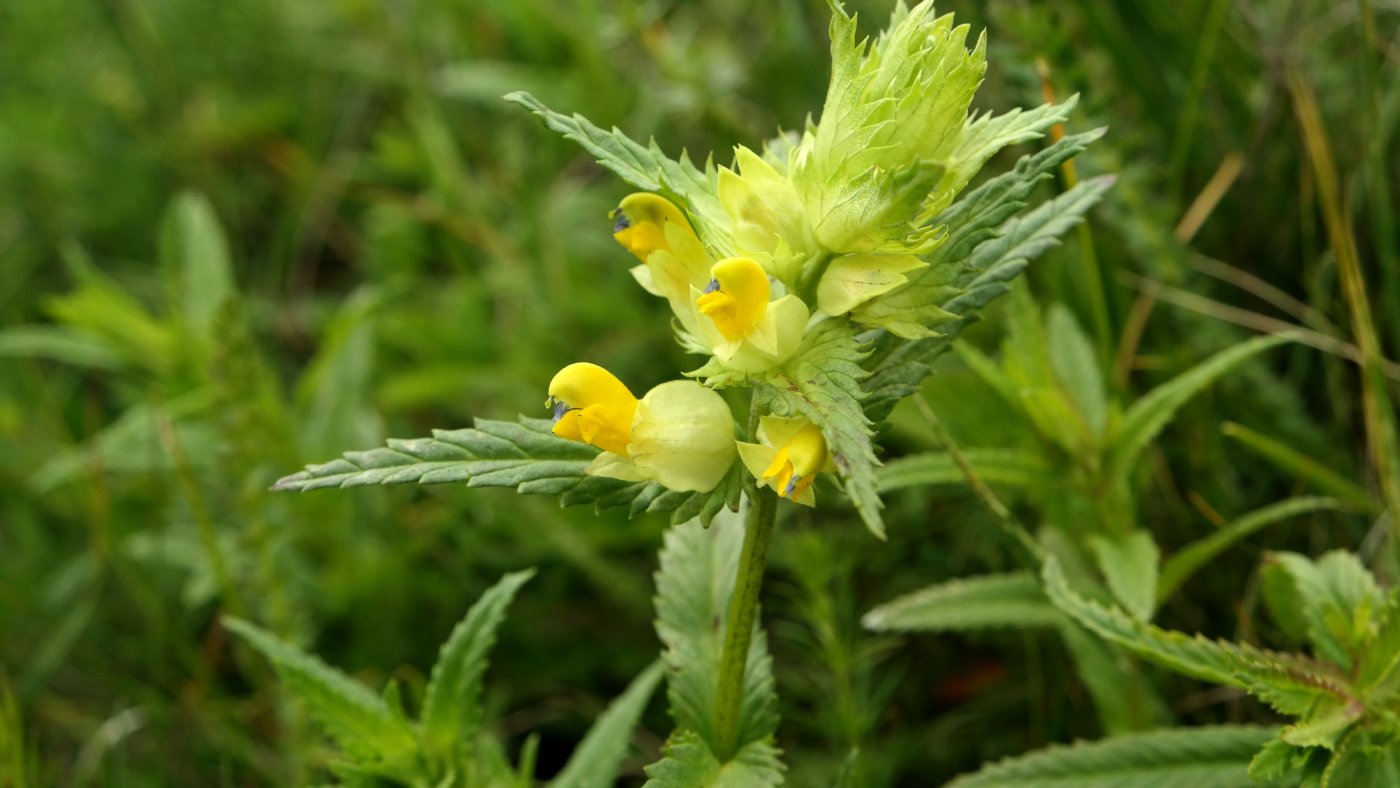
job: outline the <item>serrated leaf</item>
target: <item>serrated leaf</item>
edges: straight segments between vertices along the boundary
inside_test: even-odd
[[[1035,627],[1054,626],[1064,622],[1063,616],[1047,599],[1037,578],[1028,571],[959,579],[934,585],[906,595],[872,609],[861,619],[863,627],[875,631],[958,631],[997,627]]]
[[[720,764],[699,734],[690,730],[679,730],[672,735],[664,747],[662,760],[645,768],[648,779],[643,788],[766,788],[783,784],[783,771],[778,749],[768,741],[754,741],[742,747],[729,762]]]
[[[969,448],[962,451],[964,459],[979,479],[989,484],[1020,488],[1057,483],[1060,479],[1059,469],[1054,469],[1037,453],[1016,449],[993,449]],[[910,487],[944,485],[966,485],[966,477],[950,455],[942,452],[928,452],[894,459],[877,470],[880,492]]]
[[[381,697],[343,673],[252,623],[234,617],[224,617],[224,625],[266,657],[290,692],[298,698],[332,738],[363,767],[374,769],[384,768],[391,772],[417,749],[417,738],[414,730],[390,710]]]
[[[1126,534],[1108,536],[1096,535],[1090,537],[1089,543],[1099,568],[1116,599],[1135,617],[1143,621],[1150,620],[1155,606],[1159,551],[1150,533],[1138,528]]]
[[[1058,166],[1079,153],[1103,134],[1103,129],[1065,137],[1042,150],[1021,158],[1012,171],[992,178],[929,220],[929,226],[947,226],[949,238],[925,258],[931,265],[905,287],[926,292],[890,296],[908,299],[913,306],[932,297],[957,320],[938,324],[938,336],[904,342],[879,341],[866,388],[872,393],[866,409],[872,420],[882,420],[898,400],[916,391],[929,372],[933,362],[989,302],[1008,291],[1006,283],[1020,273],[1032,257],[1053,245],[1055,235],[1073,226],[1111,182],[1103,181],[1081,183],[1074,197],[1067,193],[1018,219],[1013,217],[1025,207],[1026,201],[1041,182],[1050,178]],[[1020,243],[998,240],[1013,231],[1019,234]],[[947,301],[940,296],[950,287],[959,293]],[[1058,211],[1070,212],[1056,222]]]
[[[1248,772],[1251,778],[1260,783],[1279,781],[1301,768],[1306,758],[1306,751],[1289,744],[1279,737],[1275,737],[1265,744],[1250,762]]]
[[[488,653],[496,639],[496,630],[505,617],[505,611],[520,587],[534,575],[534,569],[506,575],[482,595],[458,624],[442,647],[425,689],[421,717],[426,745],[440,753],[448,753],[474,735],[481,723],[480,697]]]
[[[1280,735],[1283,741],[1300,748],[1322,747],[1330,750],[1335,749],[1346,732],[1365,715],[1366,709],[1359,703],[1335,701],[1318,708],[1311,709],[1307,718],[1285,728]]]
[[[1400,783],[1400,744],[1391,737],[1375,734],[1362,730],[1358,730],[1349,735],[1325,769],[1321,783],[1321,788],[1392,788]]]
[[[981,168],[989,158],[1005,147],[1031,141],[1042,137],[1044,130],[1055,124],[1065,122],[1078,102],[1077,94],[1058,104],[1045,104],[1028,111],[1017,108],[1000,115],[993,115],[990,111],[979,115],[969,116],[957,148],[949,157],[948,172],[943,185],[955,192],[960,191]]]
[[[1268,525],[1305,513],[1322,510],[1347,510],[1348,504],[1336,499],[1315,497],[1297,497],[1271,504],[1244,515],[1217,531],[1177,551],[1164,562],[1158,584],[1158,603],[1167,598],[1199,569],[1229,547]]]
[[[663,674],[663,664],[657,661],[636,677],[622,694],[615,699],[597,720],[573,752],[565,766],[549,784],[553,788],[605,788],[616,783],[618,766],[627,752],[634,729]]]
[[[666,536],[657,575],[656,630],[664,646],[663,659],[667,669],[668,693],[671,714],[678,728],[695,732],[707,749],[715,739],[717,679],[724,639],[724,627],[739,561],[744,531],[737,516],[717,517],[707,530],[694,520],[672,527]],[[738,746],[770,740],[778,726],[778,715],[771,666],[763,630],[756,623],[745,674],[745,690],[740,712]]]
[[[883,505],[879,497],[875,472],[879,464],[874,451],[871,422],[866,416],[862,405],[865,395],[860,384],[867,374],[860,364],[869,351],[857,337],[854,327],[845,321],[829,319],[808,330],[795,357],[780,369],[769,374],[767,381],[773,413],[784,416],[802,415],[822,430],[845,490],[868,528],[879,538],[884,539],[884,527],[880,512]]]
[[[1215,726],[1126,734],[1095,742],[1081,742],[1071,745],[1054,745],[1044,750],[992,764],[949,783],[949,788],[1245,788],[1254,785],[1247,771],[1253,754],[1273,736],[1276,729],[1250,726]]]
[[[1080,183],[1064,193],[1045,202],[1023,215],[1011,218],[1000,226],[996,237],[978,246],[971,256],[971,263],[977,270],[992,270],[997,267],[1014,263],[1021,265],[1060,243],[1059,237],[1082,222],[1084,214],[1099,201],[1116,180],[1115,176],[1101,176]]]
[[[541,118],[549,128],[578,143],[602,165],[640,189],[661,193],[685,206],[695,221],[697,232],[718,258],[733,255],[734,245],[730,233],[730,222],[718,198],[717,171],[708,161],[703,171],[695,167],[683,151],[679,160],[673,160],[662,153],[654,140],[647,147],[637,143],[618,130],[605,131],[578,114],[570,116],[553,111],[528,93],[517,91],[503,96],[506,100],[526,108]]]
[[[1051,559],[1044,564],[1043,576],[1048,597],[1056,606],[1095,633],[1143,657],[1175,671],[1218,684],[1240,688],[1264,701],[1280,712],[1297,716],[1305,715],[1324,705],[1350,701],[1352,696],[1347,679],[1332,667],[1300,656],[1266,651],[1246,645],[1207,640],[1199,634],[1193,637],[1159,628],[1079,596],[1069,589],[1057,560]]]
[[[346,453],[341,459],[308,467],[277,482],[272,489],[304,491],[332,487],[346,488],[366,485],[464,483],[471,487],[508,487],[524,494],[558,494],[562,506],[592,504],[598,509],[628,507],[632,517],[644,512],[670,512],[674,523],[697,517],[708,523],[725,505],[736,505],[742,476],[737,463],[712,492],[672,492],[654,482],[629,482],[582,473],[598,452],[595,448],[552,435],[550,421],[523,417],[517,422],[477,419],[473,428],[453,430],[434,430],[433,437],[407,440],[391,439],[386,448]]]
[[[1293,340],[1289,335],[1275,335],[1254,338],[1222,351],[1150,391],[1132,404],[1125,413],[1111,440],[1107,454],[1108,472],[1122,476],[1128,473],[1143,450],[1188,400],[1222,375],[1246,360],[1262,352]]]
[[[1337,550],[1327,553],[1315,562],[1302,555],[1284,552],[1270,555],[1271,562],[1285,571],[1293,581],[1306,626],[1307,634],[1317,656],[1350,670],[1353,660],[1353,654],[1370,635],[1371,617],[1382,609],[1385,599],[1374,578],[1352,553]]]

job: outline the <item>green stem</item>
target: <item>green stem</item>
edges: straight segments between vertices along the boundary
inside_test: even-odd
[[[752,638],[758,616],[759,595],[776,518],[777,496],[771,489],[761,487],[749,491],[750,504],[745,524],[745,533],[741,558],[725,624],[725,630],[716,697],[716,754],[721,761],[728,761],[739,748],[740,716],[745,686],[745,676]]]

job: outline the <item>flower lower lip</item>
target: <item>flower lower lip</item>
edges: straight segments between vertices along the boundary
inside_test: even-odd
[[[567,404],[559,400],[555,400],[553,404],[553,422],[557,423],[567,412],[574,409],[567,406]]]

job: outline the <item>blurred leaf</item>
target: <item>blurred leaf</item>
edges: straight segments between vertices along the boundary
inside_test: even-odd
[[[1104,733],[1111,735],[1148,729],[1169,723],[1174,716],[1143,671],[1141,665],[1131,660],[1123,650],[1070,619],[1064,618],[1059,633],[1080,680],[1091,697]]]
[[[347,299],[337,312],[325,332],[321,345],[307,370],[297,382],[296,401],[299,409],[300,445],[302,450],[321,454],[342,450],[346,446],[376,443],[380,440],[379,418],[370,401],[375,361],[376,312],[381,302],[379,293],[365,288]]]
[[[125,359],[105,341],[64,328],[44,325],[14,327],[0,331],[0,357],[41,358],[76,366],[115,371],[125,365]]]
[[[496,630],[504,619],[506,610],[519,588],[535,574],[533,569],[506,575],[482,595],[456,627],[442,648],[425,689],[421,718],[426,746],[444,755],[470,740],[481,726],[480,700],[488,653],[496,639]]]
[[[1008,306],[1007,333],[1001,347],[1003,372],[1019,409],[1026,414],[1040,436],[1059,447],[1071,457],[1089,457],[1094,445],[1094,437],[1087,422],[1077,410],[1054,368],[1053,359],[1039,305],[1031,294],[1028,284],[1023,283],[1012,289]]]
[[[1134,616],[1143,621],[1150,620],[1155,607],[1159,557],[1158,547],[1148,531],[1137,529],[1126,534],[1090,535],[1089,543],[1099,568],[1115,597]]]
[[[1133,788],[1248,788],[1255,785],[1247,772],[1251,758],[1275,733],[1277,729],[1251,726],[1218,726],[1127,734],[1098,741],[1059,745],[993,764],[949,783],[949,788]]]
[[[1326,554],[1315,562],[1299,554],[1283,552],[1270,555],[1270,563],[1285,572],[1292,581],[1306,626],[1309,639],[1317,656],[1348,669],[1352,667],[1354,655],[1361,643],[1369,634],[1372,617],[1380,613],[1386,599],[1374,578],[1353,554],[1341,549]]]
[[[1284,780],[1290,773],[1302,768],[1309,751],[1294,747],[1277,736],[1265,744],[1263,748],[1254,756],[1249,765],[1249,775],[1258,783],[1267,783]]]
[[[959,579],[937,584],[903,596],[870,610],[861,619],[862,626],[873,631],[955,631],[997,627],[1031,628],[1057,625],[1063,622],[1063,616],[1046,598],[1037,578],[1028,571]]]
[[[1094,346],[1073,316],[1063,305],[1056,303],[1049,306],[1046,328],[1049,358],[1055,374],[1096,442],[1103,435],[1107,420],[1107,398],[1104,379],[1096,359]]]
[[[1345,500],[1357,506],[1373,508],[1372,500],[1365,488],[1299,451],[1281,442],[1236,423],[1226,422],[1221,427],[1223,434],[1236,440],[1262,457],[1300,481],[1311,483],[1324,492]]]
[[[156,317],[141,303],[95,267],[80,266],[73,274],[80,280],[78,287],[65,294],[49,298],[45,306],[47,313],[79,335],[85,335],[122,353],[128,361],[159,374],[170,370],[181,359],[178,337],[164,321]]]
[[[168,448],[160,438],[161,423],[169,419],[175,438],[193,465],[202,469],[212,464],[219,450],[219,438],[212,425],[200,418],[212,406],[208,390],[198,390],[159,404],[138,403],[129,408],[78,447],[54,447],[48,460],[35,470],[28,480],[35,490],[45,492],[99,471],[109,474],[145,474],[168,471],[174,467]]]
[[[1016,449],[985,449],[969,448],[962,451],[964,458],[978,478],[989,484],[1001,484],[1017,488],[1055,483],[1060,478],[1058,469],[1051,468],[1037,453]],[[908,487],[940,485],[966,485],[966,477],[949,454],[934,452],[928,452],[899,458],[891,461],[876,472],[880,491],[885,492]]]
[[[657,574],[656,631],[664,646],[663,659],[667,669],[669,709],[678,729],[667,749],[667,760],[686,765],[686,774],[705,772],[709,764],[719,765],[710,751],[716,732],[717,685],[724,635],[722,623],[727,615],[742,548],[743,530],[737,516],[718,517],[707,530],[694,520],[674,526],[667,533]],[[738,742],[739,754],[726,768],[744,760],[744,751],[776,754],[771,742],[778,723],[777,703],[765,635],[757,621],[744,677],[745,687],[740,713]],[[654,780],[661,778],[648,770]]]
[[[1328,765],[1326,786],[1340,788],[1390,788],[1400,784],[1400,743],[1384,735],[1372,736],[1362,730],[1347,738],[1343,747]]]
[[[1175,671],[1221,685],[1237,687],[1261,699],[1280,712],[1298,717],[1349,699],[1347,680],[1331,666],[1294,655],[1263,651],[1247,645],[1208,640],[1201,636],[1190,637],[1181,633],[1164,630],[1079,596],[1069,589],[1057,561],[1051,558],[1045,563],[1043,575],[1048,596],[1056,606],[1099,635],[1133,652]]]
[[[1323,510],[1346,510],[1349,506],[1341,500],[1315,497],[1297,497],[1271,504],[1242,516],[1223,528],[1184,547],[1169,557],[1163,565],[1157,589],[1158,602],[1164,601],[1198,570],[1231,546],[1266,526],[1304,513]]]
[[[549,784],[551,788],[604,788],[615,784],[619,765],[626,754],[635,728],[663,674],[663,664],[657,661],[637,676],[623,693],[600,716],[571,755],[564,767]]]
[[[1374,623],[1361,651],[1356,670],[1357,683],[1368,695],[1373,703],[1391,705],[1400,693],[1400,587],[1391,590],[1385,607],[1373,618]]]
[[[241,619],[224,617],[224,625],[260,652],[271,662],[284,683],[305,705],[309,712],[348,753],[363,765],[383,767],[386,773],[397,773],[417,750],[417,738],[414,730],[393,714],[380,697],[346,675],[261,628]]]
[[[277,481],[273,489],[305,491],[329,487],[347,488],[367,485],[465,483],[470,487],[508,487],[523,493],[560,495],[561,505],[593,504],[597,509],[628,506],[632,517],[643,512],[670,512],[674,523],[697,517],[706,523],[737,496],[740,482],[738,463],[712,492],[680,492],[669,490],[654,482],[628,482],[600,476],[584,475],[584,470],[599,451],[591,446],[553,436],[551,421],[522,417],[518,423],[477,419],[474,428],[433,431],[433,437],[407,440],[390,439],[386,448],[346,453],[341,459],[310,467]]]
[[[228,244],[213,207],[205,196],[194,192],[184,192],[175,199],[168,210],[161,226],[159,239],[160,259],[171,293],[171,303],[178,311],[184,322],[190,337],[198,341],[208,341],[218,312],[226,302],[236,294]]]
[[[1123,476],[1129,473],[1141,452],[1171,419],[1179,408],[1217,378],[1252,356],[1292,340],[1286,334],[1254,338],[1222,351],[1152,390],[1136,401],[1127,410],[1109,445],[1107,464],[1110,473]]]

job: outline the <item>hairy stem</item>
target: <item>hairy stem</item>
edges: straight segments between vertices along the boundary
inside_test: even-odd
[[[759,596],[776,517],[777,494],[765,487],[749,490],[750,503],[745,523],[745,533],[740,563],[725,622],[725,633],[716,694],[716,753],[723,762],[729,760],[739,748],[740,714],[744,693],[747,662],[758,614]]]

